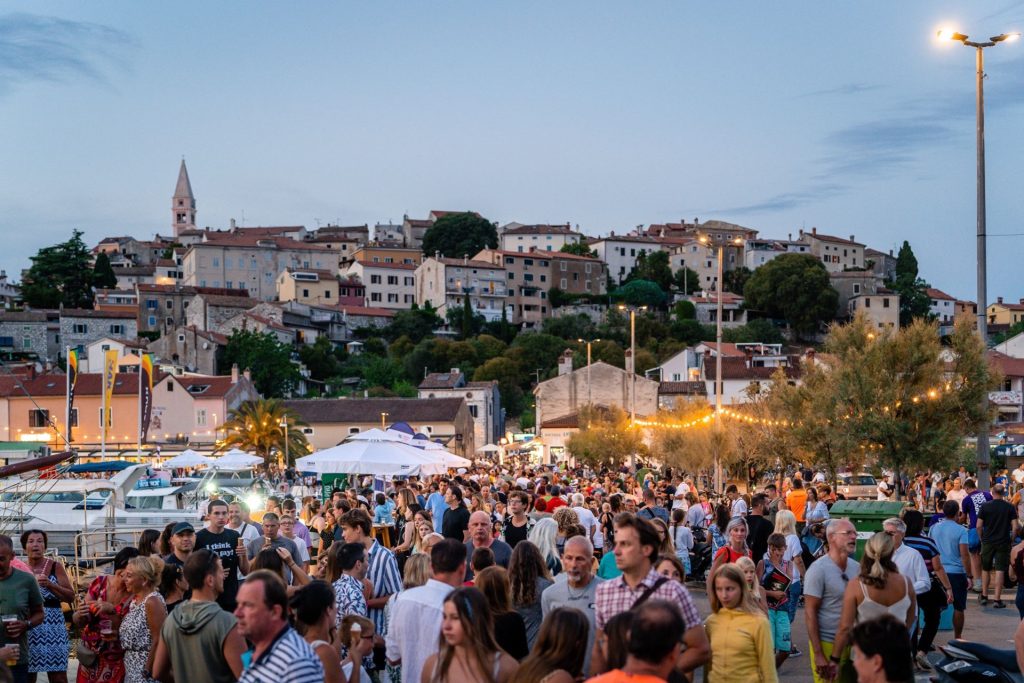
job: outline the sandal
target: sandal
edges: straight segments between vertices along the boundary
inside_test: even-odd
[[[993,607],[997,609],[1001,609],[1006,608],[1006,605],[1003,600],[995,600],[993,606]]]

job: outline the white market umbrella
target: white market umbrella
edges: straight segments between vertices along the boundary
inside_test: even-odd
[[[263,458],[249,454],[239,449],[232,449],[223,456],[217,459],[212,463],[215,468],[227,470],[238,470],[247,469],[263,463]]]
[[[162,467],[168,469],[186,468],[209,465],[216,461],[214,459],[203,455],[191,449],[186,450],[163,463]]]
[[[436,459],[449,468],[472,467],[472,461],[450,452],[437,442],[421,440],[422,446],[418,445],[416,439],[412,442],[425,453],[424,454],[433,459]]]
[[[487,444],[476,450],[479,452],[491,453],[500,451],[500,447],[496,445],[492,444]]]
[[[378,428],[371,428],[371,429],[351,435],[345,441],[378,441],[401,442],[407,442],[408,440],[404,434],[391,430],[382,430]]]
[[[422,452],[397,442],[378,440],[354,440],[296,459],[296,467],[301,471],[311,471],[321,474],[336,473],[387,476],[413,476],[445,473],[447,469],[442,463],[430,459]]]

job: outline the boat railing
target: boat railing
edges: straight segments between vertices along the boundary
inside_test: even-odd
[[[115,528],[111,526],[105,528],[86,530],[75,535],[74,544],[74,560],[73,565],[80,576],[94,575],[100,571],[101,567],[111,562],[116,554],[124,547],[138,547],[139,537],[149,527],[123,527]]]

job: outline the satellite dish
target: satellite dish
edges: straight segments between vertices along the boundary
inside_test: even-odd
[[[208,350],[209,348],[209,342],[205,342],[205,340],[202,345],[202,347],[204,350]]]

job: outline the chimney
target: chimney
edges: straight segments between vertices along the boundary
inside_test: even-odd
[[[694,220],[694,227],[699,226],[699,217],[695,217]]]
[[[235,231],[236,229],[236,221],[233,217],[230,220],[230,227],[231,231]]]
[[[792,233],[788,233],[788,241],[793,241],[792,238]]]
[[[628,374],[634,374],[634,363],[631,349],[626,349],[624,356],[625,360],[625,369]]]
[[[438,250],[439,251],[435,251],[435,259],[439,260],[441,257],[440,251]]]
[[[243,373],[244,378],[247,380],[251,381],[251,372],[249,368],[246,368]]]
[[[558,376],[571,374],[573,367],[573,353],[571,349],[566,349],[559,359],[558,364]]]
[[[1004,297],[1000,296],[998,297],[997,298],[997,303],[999,304],[1003,304],[1003,298]]]
[[[851,234],[849,238],[851,242],[855,242],[855,235]]]
[[[751,368],[754,354],[753,349],[749,348],[744,349],[745,357],[745,364],[747,368]]]
[[[450,374],[453,375],[459,375],[461,370],[457,367],[453,367],[451,368],[450,369]]]
[[[234,363],[231,368],[231,384],[237,384],[239,379],[239,368],[237,363]]]
[[[812,227],[812,235],[817,235],[817,231],[816,227]]]

